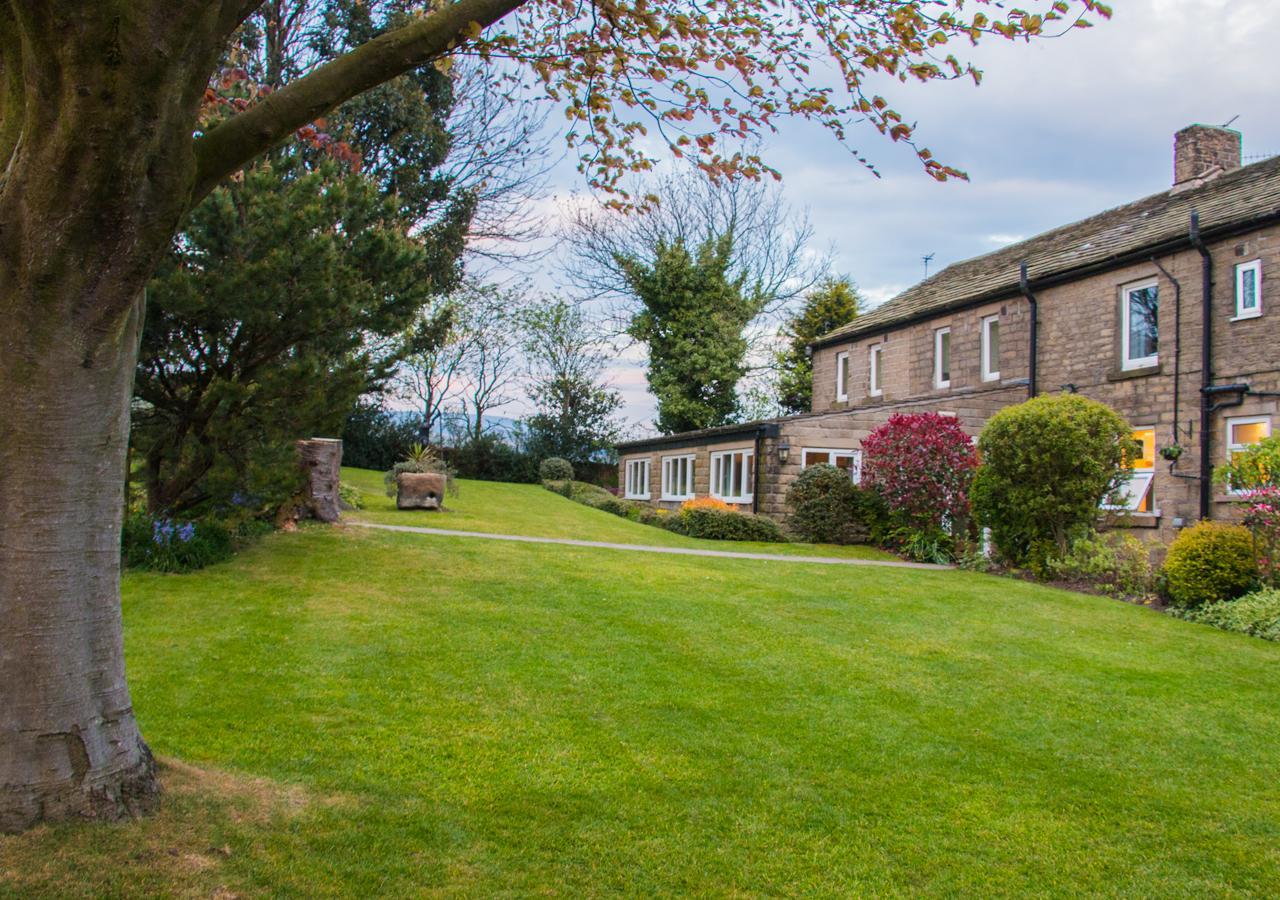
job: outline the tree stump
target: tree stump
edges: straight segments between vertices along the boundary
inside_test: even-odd
[[[336,523],[340,517],[339,484],[343,445],[340,439],[314,438],[305,440],[299,440],[296,444],[299,460],[305,479],[299,511],[327,523]]]

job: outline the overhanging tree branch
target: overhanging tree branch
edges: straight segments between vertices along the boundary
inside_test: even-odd
[[[475,34],[524,4],[528,0],[458,0],[414,23],[381,35],[273,93],[245,111],[221,123],[196,140],[197,169],[190,203],[198,202],[223,179],[288,136],[354,96],[443,55],[455,44]]]

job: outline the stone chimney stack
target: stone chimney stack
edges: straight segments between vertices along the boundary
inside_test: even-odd
[[[1193,125],[1176,132],[1174,139],[1175,174],[1174,187],[1184,186],[1191,187],[1205,182],[1224,172],[1239,168],[1242,163],[1241,136],[1239,132],[1224,128],[1201,125]]]

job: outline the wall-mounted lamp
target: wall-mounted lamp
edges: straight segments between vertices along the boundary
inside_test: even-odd
[[[777,457],[780,464],[787,464],[790,454],[790,446],[788,441],[784,437],[778,444],[776,448]]]

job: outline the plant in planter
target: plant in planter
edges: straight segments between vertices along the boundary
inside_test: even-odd
[[[444,509],[444,497],[446,493],[456,494],[456,486],[448,466],[434,448],[415,443],[409,450],[405,459],[397,463],[385,475],[388,496],[395,496],[397,509]]]

